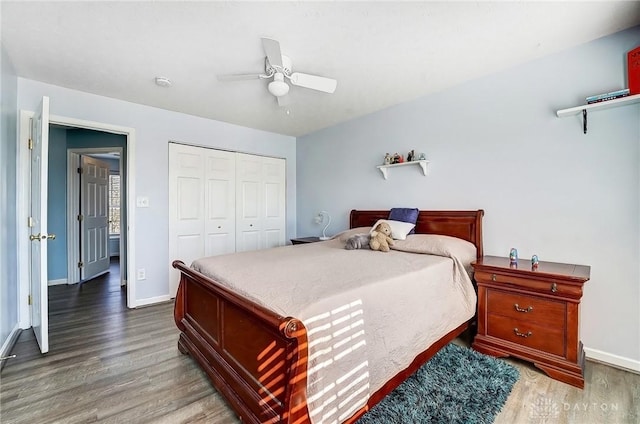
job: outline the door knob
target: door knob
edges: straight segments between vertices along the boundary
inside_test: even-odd
[[[45,234],[40,234],[34,235],[30,235],[29,238],[32,241],[37,241],[49,239],[51,240],[55,240],[56,236],[55,234],[43,235]]]

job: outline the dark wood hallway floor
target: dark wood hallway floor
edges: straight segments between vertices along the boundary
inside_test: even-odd
[[[49,312],[50,352],[41,356],[32,330],[22,332],[12,352],[18,356],[6,364],[0,376],[0,420],[1,424],[90,423],[94,422],[115,423],[177,423],[190,422],[213,423],[238,423],[236,419],[191,359],[177,351],[178,331],[173,321],[173,302],[131,310],[126,308],[126,290],[120,287],[118,262],[112,264],[110,273],[79,285],[58,285],[49,288]]]

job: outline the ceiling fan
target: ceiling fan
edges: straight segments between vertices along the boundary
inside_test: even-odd
[[[273,79],[268,85],[269,92],[276,97],[279,105],[283,106],[288,104],[288,93],[290,88],[287,83],[287,79],[293,85],[333,94],[338,82],[334,79],[308,74],[296,72],[292,72],[292,63],[289,57],[282,55],[279,42],[275,40],[267,38],[262,38],[263,47],[266,55],[265,60],[265,67],[264,74],[237,74],[218,76],[218,81],[229,81],[253,79]]]

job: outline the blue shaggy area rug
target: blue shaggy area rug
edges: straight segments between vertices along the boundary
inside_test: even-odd
[[[506,362],[454,344],[448,344],[409,378],[363,416],[356,424],[401,424],[420,423],[429,424],[442,423],[491,424],[501,409],[519,376],[518,370]]]

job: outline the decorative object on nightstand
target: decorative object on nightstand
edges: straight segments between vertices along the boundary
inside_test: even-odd
[[[486,256],[472,263],[478,290],[478,331],[471,346],[477,351],[499,357],[512,356],[532,362],[552,378],[584,389],[584,351],[579,336],[579,309],[584,283],[590,279],[590,266],[539,261],[536,269],[514,268],[510,266],[510,259],[506,257]]]
[[[292,244],[295,245],[312,243],[321,241],[319,237],[301,237],[297,238],[291,239]]]
[[[512,248],[511,247],[509,256],[510,264],[517,264],[518,258],[518,253],[516,248]]]
[[[316,224],[321,224],[325,222],[326,220],[326,224],[324,227],[322,231],[322,236],[318,238],[323,241],[328,239],[331,238],[326,235],[326,231],[331,222],[331,218],[330,214],[326,211],[320,211],[316,217],[315,216],[315,220]]]

